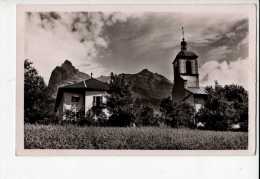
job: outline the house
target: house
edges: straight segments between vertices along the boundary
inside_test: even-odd
[[[193,106],[194,106],[195,110],[197,111],[204,105],[207,94],[204,88],[200,87],[199,84],[199,80],[198,63],[197,59],[198,57],[194,52],[190,51],[187,50],[187,43],[184,38],[184,31],[183,34],[183,38],[181,42],[181,50],[176,56],[172,64],[173,64],[174,80],[172,91],[172,98],[173,102],[181,102],[179,101],[187,102]]]
[[[66,111],[71,111],[72,113],[76,113],[80,111],[84,113],[85,116],[89,110],[93,107],[97,107],[101,108],[107,115],[106,103],[108,94],[107,92],[109,88],[108,84],[100,81],[91,77],[90,79],[82,81],[78,83],[73,84],[60,87],[58,89],[55,106],[56,117],[61,120],[69,120],[66,116]]]

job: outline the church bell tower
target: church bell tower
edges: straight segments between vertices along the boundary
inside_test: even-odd
[[[193,52],[187,50],[187,42],[185,41],[184,34],[184,30],[182,26],[182,34],[181,49],[179,53],[176,56],[172,64],[173,64],[174,83],[173,85],[172,96],[173,100],[178,100],[183,98],[185,94],[184,95],[185,88],[199,88],[199,83],[198,64],[197,60],[198,56]]]

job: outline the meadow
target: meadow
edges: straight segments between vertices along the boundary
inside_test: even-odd
[[[162,150],[166,149],[177,150],[229,150],[231,149],[236,150],[247,149],[248,143],[248,132],[217,131],[211,131],[192,129],[176,129],[170,128],[148,127],[135,128],[117,127],[83,127],[71,125],[64,126],[58,125],[41,125],[25,124],[24,129],[24,148],[27,149],[144,149],[155,150],[153,149]]]

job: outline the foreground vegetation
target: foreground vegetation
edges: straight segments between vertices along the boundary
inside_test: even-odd
[[[237,150],[242,149],[247,149],[248,143],[248,132],[217,131],[195,130],[152,127],[129,128],[117,127],[81,127],[73,125],[68,125],[64,126],[58,125],[41,125],[25,124],[25,134],[24,141],[25,149],[151,149],[151,150],[155,149],[190,150],[226,150],[230,149]]]

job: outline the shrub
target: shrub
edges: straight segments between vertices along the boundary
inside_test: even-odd
[[[124,127],[129,126],[134,123],[134,115],[128,111],[126,110],[122,110],[122,109],[117,112],[119,113],[113,113],[109,119],[108,124],[110,126]]]
[[[93,107],[85,113],[84,108],[79,109],[81,110],[76,111],[70,110],[66,110],[64,114],[65,120],[62,121],[62,124],[74,124],[82,126],[86,125],[89,126],[104,126],[108,125],[108,119],[104,112],[103,112],[102,108]]]
[[[160,111],[162,112],[164,119],[166,119],[168,114],[172,112],[173,108],[173,103],[171,99],[171,97],[167,97],[167,98],[162,99],[160,105]]]
[[[141,106],[135,109],[135,124],[138,126],[153,126],[158,124],[156,124],[157,122],[155,117],[154,119],[154,111],[152,107],[146,106]]]
[[[75,121],[75,122],[83,119],[85,115],[84,113],[84,109],[76,110],[77,111],[71,110],[67,110],[69,109],[65,110],[64,116],[66,121]]]

